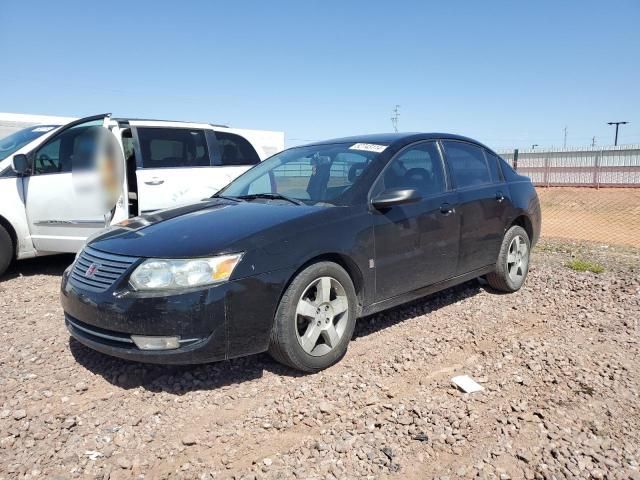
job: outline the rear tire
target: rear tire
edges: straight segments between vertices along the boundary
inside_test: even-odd
[[[4,274],[14,258],[14,254],[15,250],[12,239],[6,229],[0,224],[0,277]]]
[[[486,276],[487,281],[491,287],[497,290],[511,293],[520,289],[525,282],[529,267],[530,257],[530,240],[526,231],[521,226],[513,226],[505,233],[496,265],[496,270]]]
[[[305,372],[316,372],[335,364],[345,355],[355,327],[357,298],[353,283],[345,270],[335,263],[329,262],[319,262],[308,267],[297,275],[286,290],[279,304],[274,320],[269,349],[269,353],[276,361]]]

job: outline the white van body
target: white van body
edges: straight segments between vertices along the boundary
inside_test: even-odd
[[[64,252],[74,253],[80,249],[88,237],[111,225],[141,214],[198,201],[214,194],[254,164],[284,149],[284,132],[237,129],[200,123],[112,118],[109,114],[81,119],[61,126],[47,125],[48,131],[0,161],[0,224],[12,237],[15,258],[19,259]],[[74,156],[72,151],[63,152],[63,144],[76,132],[89,125],[93,128],[98,125],[107,130],[114,136],[122,150],[124,160],[122,193],[114,208],[106,215],[95,207],[79,200],[74,184],[73,173],[63,159]],[[25,153],[32,163],[32,169],[25,175],[18,175],[13,168],[13,157]]]

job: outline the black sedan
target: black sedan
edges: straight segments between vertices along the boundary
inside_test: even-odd
[[[387,134],[338,139],[285,150],[251,169],[210,199],[191,205],[162,211],[129,220],[111,228],[89,242],[63,276],[61,294],[66,324],[72,336],[91,348],[107,354],[143,362],[181,364],[209,362],[266,351],[281,362],[309,373],[334,364],[345,354],[357,319],[482,275],[494,289],[513,293],[523,285],[528,272],[530,252],[539,235],[541,218],[538,198],[530,179],[519,175],[491,149],[469,138],[444,134]]]

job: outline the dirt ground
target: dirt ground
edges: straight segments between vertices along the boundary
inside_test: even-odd
[[[0,316],[3,322],[0,355],[0,478],[94,478],[98,479],[155,478],[377,479],[476,478],[599,478],[640,479],[640,375],[639,371],[640,257],[627,251],[546,243],[534,251],[530,276],[524,288],[515,294],[501,296],[476,280],[408,305],[360,321],[348,353],[341,363],[316,375],[300,375],[261,355],[203,366],[173,367],[141,365],[103,356],[68,338],[58,300],[59,276],[71,257],[59,257],[21,262],[9,277],[0,281]],[[606,270],[603,274],[577,273],[563,266],[572,255],[601,262]],[[468,373],[485,387],[483,392],[465,395],[451,386],[450,378]]]
[[[605,188],[537,187],[542,209],[543,218],[542,233],[543,237],[590,241],[600,243],[626,245],[640,247],[640,188]]]

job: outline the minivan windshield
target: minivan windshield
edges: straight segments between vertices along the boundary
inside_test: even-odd
[[[355,185],[362,174],[386,146],[356,143],[341,143],[296,147],[280,152],[254,167],[239,177],[218,193],[219,196],[267,200],[287,200],[311,205],[324,203],[331,204],[339,204],[342,197]]]
[[[3,160],[11,155],[27,144],[48,132],[60,126],[58,125],[37,125],[20,130],[0,139],[0,160]]]

